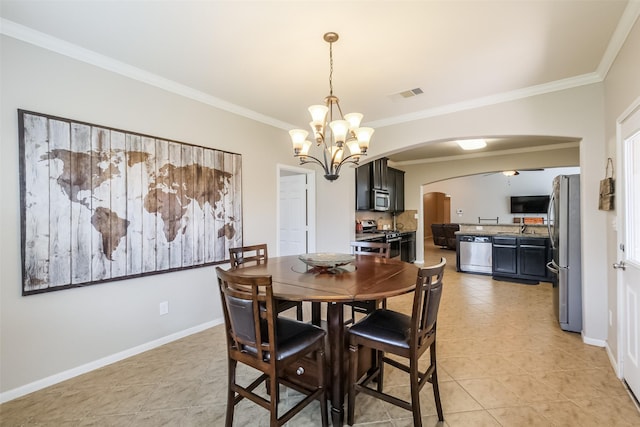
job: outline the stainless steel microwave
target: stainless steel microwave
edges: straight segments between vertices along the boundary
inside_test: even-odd
[[[390,199],[389,192],[385,190],[375,189],[373,191],[373,198],[372,203],[374,211],[388,211],[390,208]]]

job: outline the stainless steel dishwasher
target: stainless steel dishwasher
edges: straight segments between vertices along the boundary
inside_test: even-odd
[[[485,273],[492,274],[492,241],[491,237],[485,236],[461,236],[459,243],[459,271],[466,272]]]

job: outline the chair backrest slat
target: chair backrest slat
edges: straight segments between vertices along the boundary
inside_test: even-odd
[[[412,339],[417,347],[419,347],[429,340],[430,336],[435,332],[435,329],[442,292],[444,269],[447,261],[442,257],[440,263],[433,266],[422,268],[418,272],[412,312]]]
[[[350,243],[352,254],[359,255],[378,256],[376,257],[390,258],[390,243],[375,242],[363,241],[355,241]]]
[[[267,244],[257,244],[255,245],[246,246],[235,248],[229,248],[230,260],[232,268],[236,268],[241,265],[246,264],[259,264],[266,263],[268,259]]]

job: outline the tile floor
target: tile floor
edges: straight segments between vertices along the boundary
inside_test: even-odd
[[[421,392],[424,426],[640,426],[640,414],[621,382],[615,376],[604,349],[583,344],[579,335],[561,331],[554,319],[551,306],[551,286],[545,283],[534,286],[495,281],[486,276],[455,273],[455,252],[426,246],[426,263],[436,263],[442,255],[448,259],[444,293],[438,321],[438,365],[445,423],[438,423],[431,389],[428,384]],[[226,358],[222,327],[213,328],[21,398],[0,405],[0,426],[219,426],[224,424],[226,384]],[[408,412],[362,395],[356,401],[356,425],[401,427],[413,424]],[[266,411],[245,400],[237,408],[234,426],[267,426],[268,422]],[[406,375],[389,368],[384,389],[407,397]],[[319,426],[319,406],[313,404],[291,420],[289,426]],[[403,310],[408,298],[400,297],[389,301],[391,308]],[[285,404],[298,396],[284,392],[282,397]]]

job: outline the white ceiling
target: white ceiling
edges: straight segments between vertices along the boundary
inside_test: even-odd
[[[308,126],[307,105],[322,103],[328,92],[329,59],[328,44],[321,38],[326,31],[339,32],[340,40],[334,44],[334,94],[340,98],[343,112],[358,111],[365,115],[364,124],[378,127],[458,110],[474,105],[601,81],[638,15],[638,1],[614,0],[567,1],[563,0],[377,1],[64,1],[1,1],[2,33],[34,43],[284,129]],[[394,160],[436,155],[424,151],[400,154]],[[425,93],[404,99],[397,93],[420,87]],[[433,144],[440,157],[453,153]],[[528,144],[549,144],[549,140],[537,139]]]

